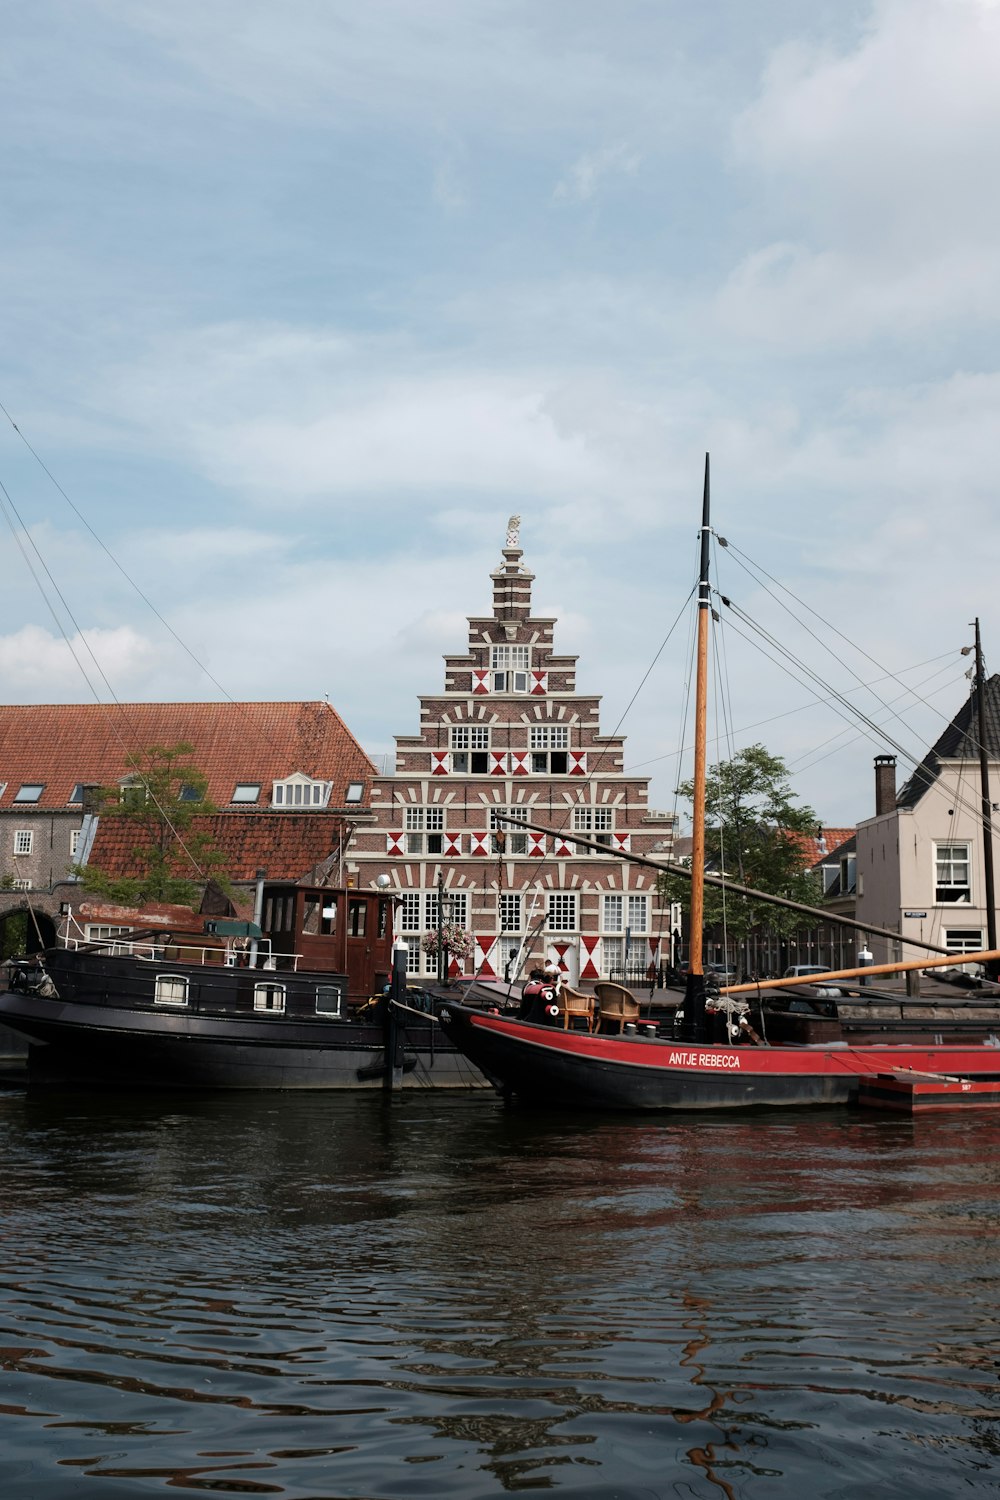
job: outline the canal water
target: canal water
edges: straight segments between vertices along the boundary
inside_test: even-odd
[[[600,1118],[508,1110],[491,1096],[374,1098],[321,1095],[210,1097],[24,1093],[0,1093],[0,1493],[12,1500],[98,1500],[206,1492],[303,1500],[400,1500],[542,1492],[590,1500],[719,1497],[994,1497],[1000,1481],[1000,1121],[988,1115],[906,1121],[836,1111],[734,1118]]]

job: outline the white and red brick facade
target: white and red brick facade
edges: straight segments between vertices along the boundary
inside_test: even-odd
[[[396,774],[375,778],[370,799],[375,823],[356,832],[350,856],[359,886],[369,886],[387,872],[398,894],[396,930],[410,945],[410,973],[432,977],[437,962],[421,953],[421,938],[436,929],[439,876],[452,903],[452,919],[475,934],[475,954],[464,970],[502,978],[513,954],[557,958],[572,983],[604,978],[623,964],[627,935],[630,970],[650,968],[669,955],[669,923],[655,892],[655,873],[575,846],[574,831],[616,849],[669,857],[674,818],[647,808],[648,780],[623,773],[623,737],[600,734],[599,698],[576,693],[576,657],[556,655],[553,646],[554,619],[531,616],[531,573],[522,567],[520,547],[508,544],[493,580],[493,614],[469,619],[468,652],[446,657],[444,691],[420,698],[420,732],[397,738]],[[494,815],[502,810],[554,830],[550,835],[498,823]]]

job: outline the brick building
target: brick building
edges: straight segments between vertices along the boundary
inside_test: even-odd
[[[40,915],[48,938],[61,905],[76,898],[70,867],[93,856],[96,838],[112,874],[126,871],[129,851],[121,827],[84,813],[87,786],[129,786],[136,778],[128,759],[155,745],[192,744],[192,763],[208,778],[207,796],[219,811],[210,830],[227,855],[234,880],[252,887],[255,866],[266,867],[271,878],[302,878],[325,864],[334,883],[340,875],[341,855],[356,821],[365,819],[374,766],[332,707],[326,702],[224,703],[0,706],[0,921],[29,905]]]
[[[420,732],[396,737],[396,772],[372,781],[372,824],[357,830],[351,848],[351,867],[361,887],[388,873],[398,896],[396,930],[410,948],[410,972],[429,976],[436,972],[436,960],[422,949],[422,940],[437,929],[439,883],[450,906],[451,919],[475,934],[476,949],[465,971],[501,977],[523,945],[525,955],[557,957],[571,982],[593,980],[621,970],[628,952],[629,969],[643,971],[668,952],[668,921],[655,892],[655,873],[612,858],[615,849],[670,858],[674,815],[648,809],[648,779],[624,774],[622,737],[601,734],[598,697],[577,693],[575,656],[558,655],[553,645],[554,619],[532,615],[532,575],[522,564],[517,525],[512,522],[500,567],[492,573],[493,613],[469,618],[468,649],[445,657],[444,688],[420,698]],[[551,836],[499,823],[500,812],[554,829]],[[607,845],[608,856],[576,848],[574,832]]]

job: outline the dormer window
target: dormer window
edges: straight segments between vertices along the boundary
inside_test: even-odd
[[[362,782],[352,782],[348,784],[345,795],[345,804],[359,803],[362,801],[364,786]]]
[[[232,803],[256,803],[259,799],[261,788],[261,783],[240,783],[235,786],[232,798]]]
[[[13,800],[17,803],[38,803],[44,789],[44,784],[29,784],[21,785]]]
[[[272,806],[279,808],[312,808],[325,807],[328,803],[332,786],[330,782],[314,780],[299,772],[289,777],[273,783]]]

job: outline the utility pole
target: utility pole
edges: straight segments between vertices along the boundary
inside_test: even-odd
[[[981,795],[984,872],[987,930],[987,949],[997,948],[997,930],[993,851],[992,805],[991,799],[985,721],[985,682],[979,617],[974,623],[975,633],[975,671],[977,714],[977,732],[981,780]],[[989,964],[990,978],[995,977],[997,966],[995,960]]]

